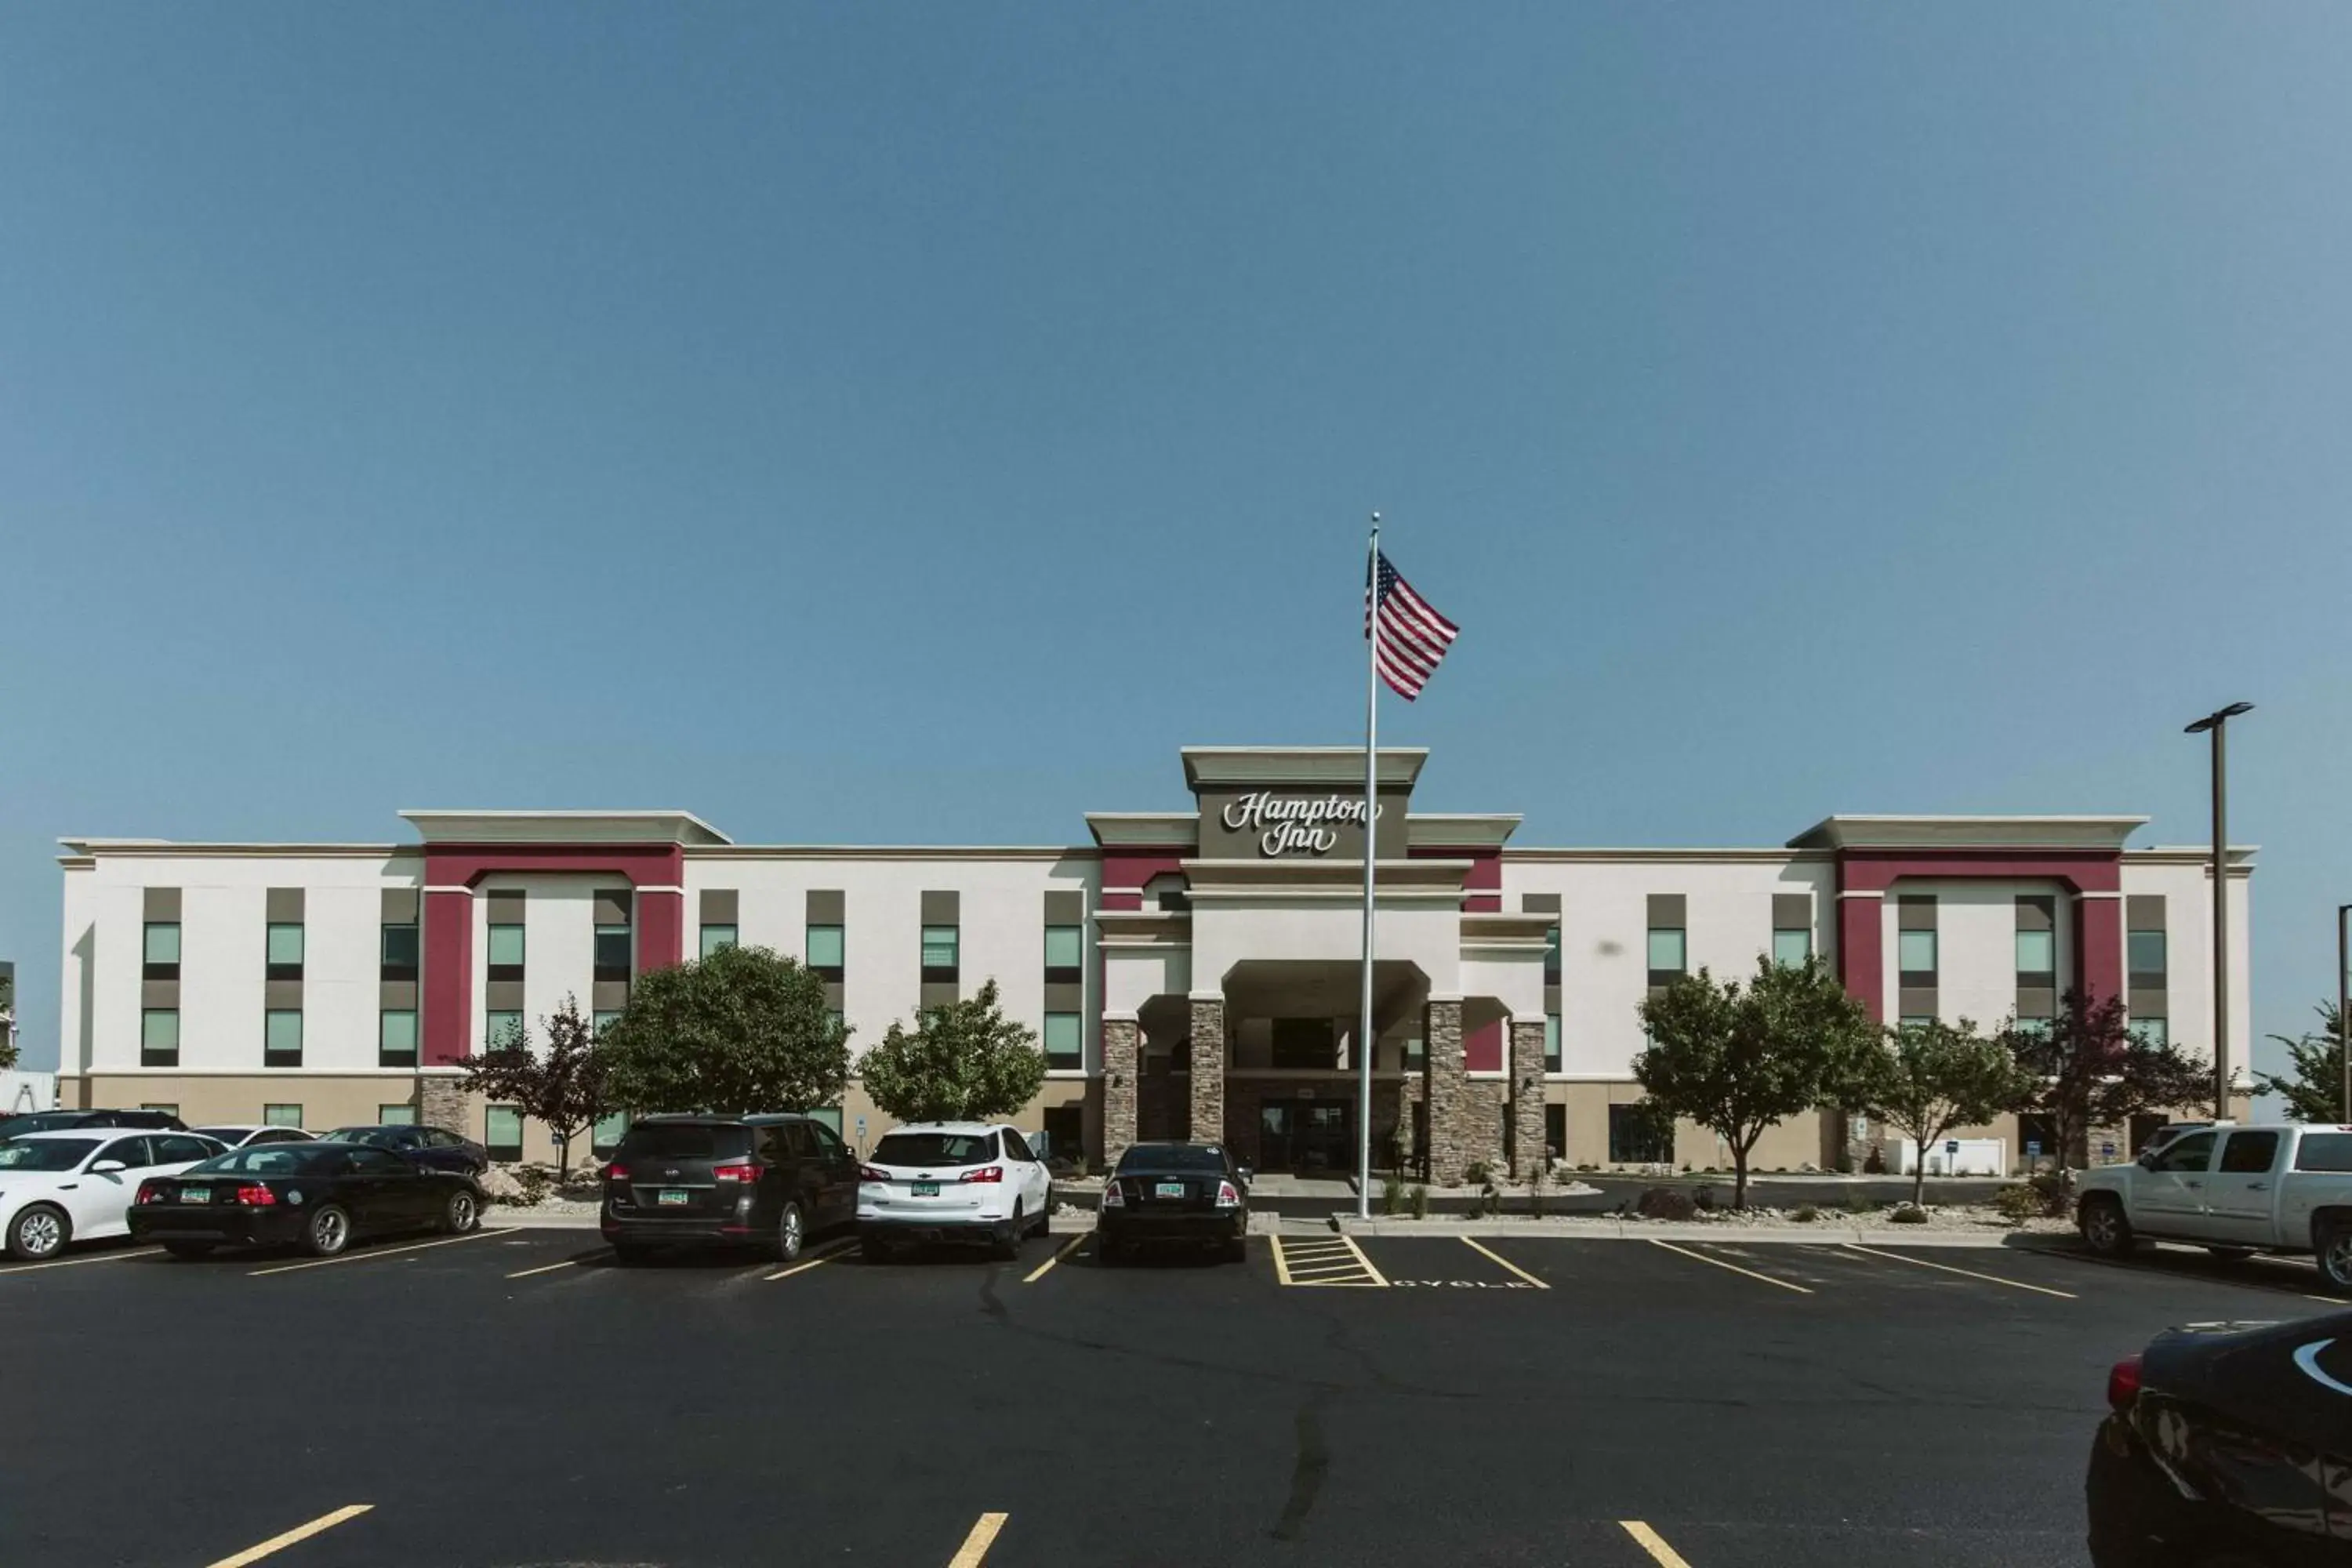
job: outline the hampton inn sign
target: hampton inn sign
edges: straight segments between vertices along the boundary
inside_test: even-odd
[[[1365,801],[1339,796],[1281,796],[1269,792],[1251,792],[1226,806],[1221,816],[1226,829],[1235,832],[1257,831],[1259,854],[1268,857],[1297,853],[1324,855],[1338,847],[1339,833],[1326,824],[1348,824],[1360,828],[1365,820]],[[1385,809],[1375,807],[1375,818]]]

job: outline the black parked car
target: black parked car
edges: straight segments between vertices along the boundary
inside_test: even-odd
[[[480,1194],[468,1174],[426,1169],[391,1152],[362,1143],[321,1142],[257,1145],[220,1154],[178,1173],[144,1180],[126,1219],[135,1239],[161,1243],[174,1258],[202,1258],[221,1245],[300,1245],[316,1256],[333,1256],[357,1237],[391,1232],[437,1229],[454,1234],[472,1230],[479,1221]]]
[[[2289,1568],[2352,1563],[2352,1312],[2283,1323],[2200,1325],[2169,1331],[2110,1372],[2107,1394],[2112,1411],[2095,1438],[2086,1483],[2090,1549],[2095,1568]]]
[[[1250,1170],[1235,1163],[1228,1150],[1216,1143],[1148,1142],[1130,1145],[1105,1183],[1097,1222],[1098,1254],[1105,1263],[1119,1262],[1146,1242],[1182,1242],[1217,1246],[1229,1259],[1238,1261],[1244,1256]]]
[[[322,1141],[359,1143],[391,1151],[430,1169],[479,1176],[490,1163],[486,1146],[438,1127],[396,1124],[340,1128],[322,1134]]]
[[[856,1221],[859,1163],[831,1127],[798,1114],[741,1116],[655,1116],[631,1125],[604,1173],[601,1230],[623,1264],[637,1263],[661,1244],[695,1243],[759,1247],[788,1261],[800,1256],[809,1236]]]
[[[186,1131],[186,1124],[175,1114],[161,1110],[98,1109],[94,1110],[55,1110],[27,1112],[0,1119],[0,1140],[35,1131],[68,1131],[84,1128],[130,1128]]]

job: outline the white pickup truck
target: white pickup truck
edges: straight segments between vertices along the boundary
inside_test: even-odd
[[[2078,1201],[2078,1226],[2090,1250],[2107,1257],[2128,1253],[2143,1238],[2202,1245],[2221,1256],[2242,1257],[2256,1252],[2314,1254],[2326,1280],[2341,1289],[2352,1289],[2352,1125],[2223,1123],[2179,1136],[2144,1152],[2136,1163],[2094,1169],[2084,1179]]]

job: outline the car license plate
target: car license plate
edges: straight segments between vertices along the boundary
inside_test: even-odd
[[[656,1194],[657,1206],[684,1205],[690,1202],[691,1195],[688,1191],[678,1189],[661,1189]]]
[[[1160,1182],[1155,1188],[1155,1193],[1158,1197],[1181,1199],[1184,1197],[1186,1190],[1183,1182]]]
[[[180,1202],[186,1205],[201,1205],[209,1203],[209,1187],[190,1186],[180,1189]]]
[[[928,1196],[934,1197],[940,1195],[940,1186],[937,1181],[917,1181],[911,1184],[911,1194],[915,1196]]]

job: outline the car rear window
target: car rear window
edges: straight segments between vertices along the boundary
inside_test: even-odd
[[[216,1156],[191,1169],[189,1175],[216,1173],[255,1174],[310,1173],[327,1169],[351,1157],[352,1150],[329,1143],[309,1142],[297,1145],[268,1144],[248,1147]]]
[[[1131,1148],[1122,1158],[1118,1169],[1120,1173],[1138,1171],[1184,1171],[1222,1172],[1225,1166],[1223,1149],[1215,1146],[1161,1146]]]
[[[995,1133],[895,1132],[884,1136],[875,1148],[872,1158],[877,1164],[945,1167],[973,1165],[995,1157],[996,1141]]]
[[[697,1160],[741,1156],[750,1151],[750,1130],[739,1125],[680,1124],[641,1124],[629,1130],[614,1157],[622,1163],[632,1158]]]
[[[2306,1132],[2299,1145],[2295,1166],[2299,1172],[2352,1173],[2352,1132]]]

